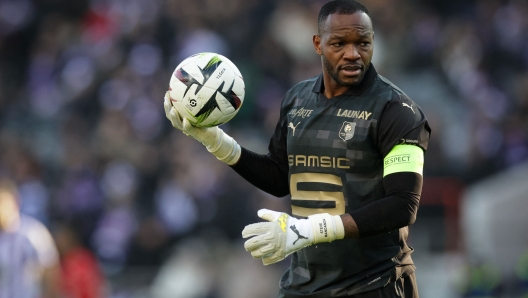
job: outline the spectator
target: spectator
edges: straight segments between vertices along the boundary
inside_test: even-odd
[[[62,291],[65,298],[99,298],[106,297],[106,286],[105,279],[101,271],[95,255],[80,242],[79,223],[72,221],[68,223],[64,222],[59,224],[54,231],[54,235],[61,260],[62,278]]]
[[[61,297],[59,288],[60,276],[58,253],[52,238],[48,230],[42,223],[31,217],[20,213],[17,189],[12,181],[2,180],[0,184],[0,298],[33,298],[42,297],[46,298]]]

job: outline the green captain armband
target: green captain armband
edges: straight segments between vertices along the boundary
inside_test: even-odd
[[[424,153],[420,147],[412,145],[396,145],[387,155],[384,159],[384,169],[383,176],[385,176],[393,173],[404,172],[413,172],[418,174],[423,175]]]

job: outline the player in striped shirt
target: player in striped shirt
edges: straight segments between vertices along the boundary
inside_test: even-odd
[[[0,298],[21,298],[60,297],[59,282],[60,271],[58,255],[52,236],[46,227],[39,221],[31,217],[19,213],[18,193],[14,184],[9,181],[0,181]]]

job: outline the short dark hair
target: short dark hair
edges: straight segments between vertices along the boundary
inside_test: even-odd
[[[354,0],[334,0],[328,2],[322,6],[319,13],[318,20],[318,30],[319,34],[321,34],[325,22],[329,15],[334,14],[343,14],[348,15],[353,14],[359,11],[364,13],[370,16],[368,9],[362,4]]]

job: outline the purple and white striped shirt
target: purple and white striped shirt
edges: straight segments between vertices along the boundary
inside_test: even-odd
[[[42,223],[35,219],[25,215],[21,215],[20,222],[12,226],[6,231],[0,230],[0,298],[37,298],[41,296],[41,281],[43,269],[52,267],[56,265],[58,261],[58,253],[52,237],[49,231]]]

